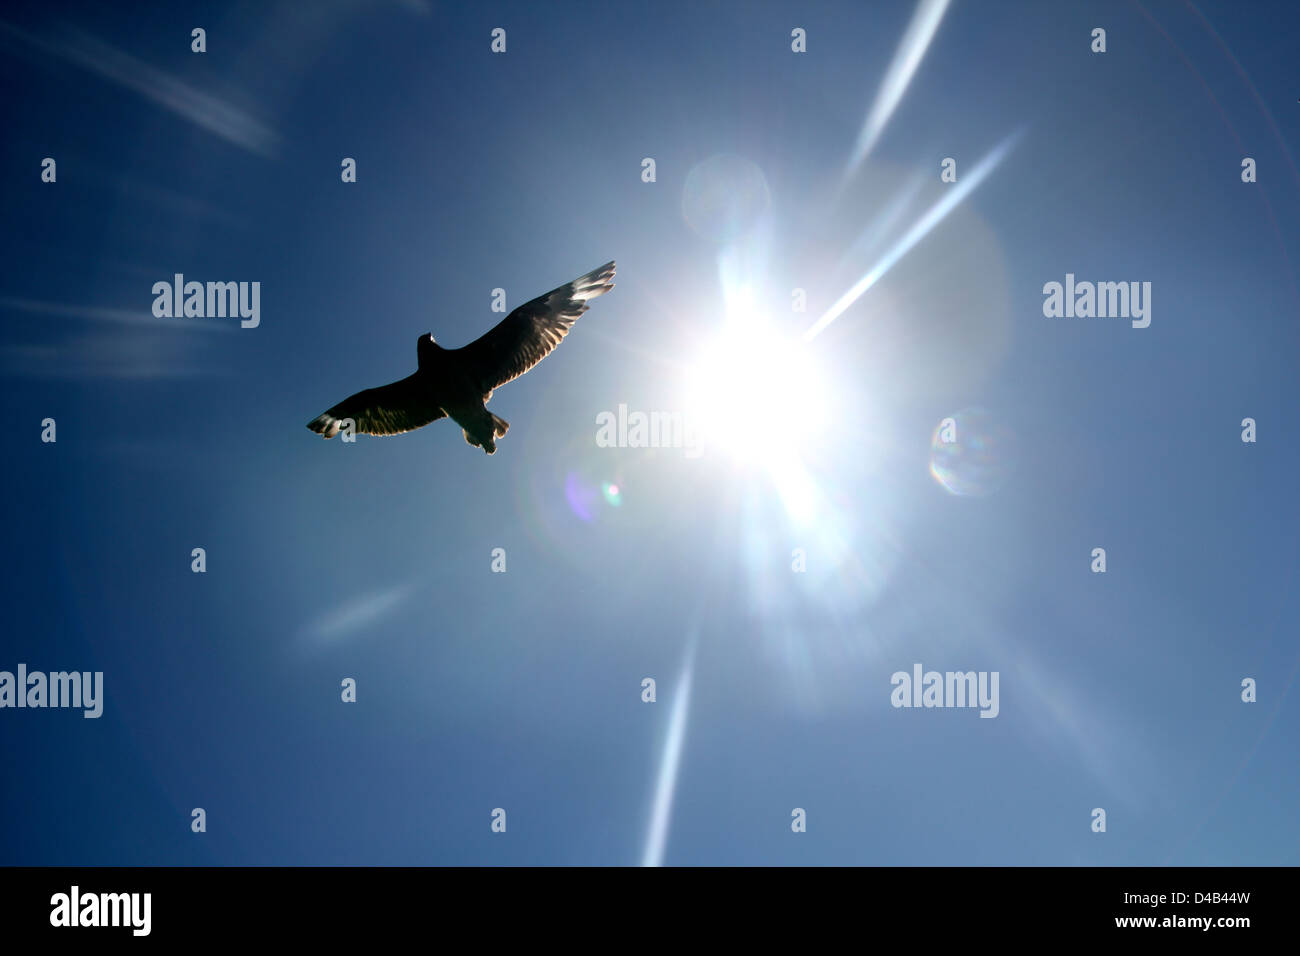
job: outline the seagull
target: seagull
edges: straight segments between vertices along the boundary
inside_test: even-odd
[[[306,427],[328,439],[346,429],[378,436],[406,433],[447,416],[460,425],[468,444],[481,447],[490,455],[496,452],[495,439],[505,436],[510,424],[485,408],[494,390],[526,373],[556,348],[579,317],[589,309],[588,301],[611,290],[616,263],[612,261],[513,310],[500,324],[475,341],[459,349],[443,349],[429,332],[417,338],[418,371],[402,380],[354,394],[309,422]]]

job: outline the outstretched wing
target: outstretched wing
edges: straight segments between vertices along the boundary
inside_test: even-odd
[[[404,379],[381,387],[364,390],[351,396],[308,423],[307,427],[329,439],[340,431],[344,419],[353,418],[355,431],[373,435],[389,435],[402,433],[421,427],[445,416],[445,411],[430,403],[426,393],[428,384],[419,382],[420,375],[416,373]]]
[[[579,278],[516,308],[498,325],[479,339],[454,352],[486,393],[522,375],[538,363],[558,345],[578,318],[588,309],[587,301],[614,288],[611,280],[615,273],[615,262],[611,261]]]

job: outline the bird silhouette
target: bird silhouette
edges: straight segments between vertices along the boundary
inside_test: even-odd
[[[513,310],[502,322],[474,342],[457,349],[443,349],[428,332],[417,339],[418,371],[401,380],[354,394],[309,422],[307,427],[329,440],[351,423],[354,431],[379,436],[406,433],[447,416],[462,427],[466,442],[494,455],[496,448],[495,439],[505,436],[510,424],[485,408],[495,389],[526,373],[554,349],[588,307],[588,300],[612,290],[616,263],[612,261]]]

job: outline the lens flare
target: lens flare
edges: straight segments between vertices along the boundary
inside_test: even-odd
[[[921,0],[890,64],[869,114],[859,135],[847,172],[851,174],[873,148],[900,102],[928,49],[949,5],[949,0]]]
[[[686,732],[694,667],[696,637],[693,632],[689,639],[683,668],[676,690],[669,721],[669,726],[661,759],[642,864],[647,867],[658,867],[662,865],[666,848],[677,779]]]
[[[1005,158],[1023,135],[1023,128],[1012,133],[970,170],[963,178],[923,215],[874,267],[865,274],[826,311],[804,334],[805,340],[811,340],[841,315],[875,284],[974,190]]]
[[[585,522],[589,522],[594,519],[597,496],[597,489],[589,484],[577,472],[571,471],[566,475],[564,486],[565,498],[571,511],[579,518]]]
[[[730,154],[719,154],[703,161],[689,170],[683,187],[682,210],[687,224],[702,237],[721,243],[733,242],[750,232],[770,206],[770,191],[765,177],[760,168],[750,160]]]
[[[932,436],[930,472],[950,494],[965,497],[986,497],[1000,490],[1014,471],[1016,464],[1016,441],[1012,429],[979,406],[962,410],[941,422]]]

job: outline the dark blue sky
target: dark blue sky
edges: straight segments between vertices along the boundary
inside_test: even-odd
[[[104,671],[105,713],[0,708],[0,864],[633,864],[652,857],[670,864],[1294,864],[1300,861],[1297,665],[1296,379],[1300,216],[1293,3],[951,4],[861,165],[850,162],[917,8],[910,4],[432,4],[7,4],[0,20],[5,224],[0,291],[0,392],[7,422],[0,669]],[[512,429],[489,459],[447,421],[401,437],[322,442],[304,423],[352,392],[410,374],[419,333],[459,347],[494,325],[493,288],[513,307],[615,258],[618,278],[551,357],[491,400]],[[595,417],[619,407],[720,414],[736,415],[730,445],[690,459],[680,449],[598,448]],[[891,675],[913,668],[1000,673],[1000,713],[890,707]],[[260,326],[220,318],[153,319],[153,283],[187,279],[261,282]],[[1044,317],[1043,285],[1076,279],[1152,283],[1151,320]],[[932,471],[932,434],[951,415],[965,444],[945,483]],[[881,277],[804,345],[800,336],[873,268]],[[718,338],[725,354],[789,357],[757,372],[715,366]],[[726,386],[699,408],[698,379]],[[1092,28],[1107,29],[1107,53],[1089,51]],[[340,182],[342,158],[357,159],[358,182]],[[207,53],[190,52],[192,28],[207,29]],[[508,31],[504,56],[488,49],[494,27]],[[207,573],[190,572],[192,548],[206,548]],[[192,808],[207,810],[207,833],[190,832]],[[1258,183],[1240,181],[1244,156],[1257,160]],[[791,809],[807,810],[807,833],[791,833]],[[1244,677],[1258,681],[1258,703],[1240,701]],[[1093,548],[1107,549],[1107,573],[1090,572]],[[658,681],[657,703],[641,702],[642,678]],[[43,158],[57,160],[57,183],[40,182]],[[357,703],[339,700],[344,677],[357,680]],[[1258,442],[1240,441],[1244,417],[1258,422]],[[57,420],[57,443],[40,442],[44,418]],[[791,52],[793,28],[807,30],[807,53]]]

